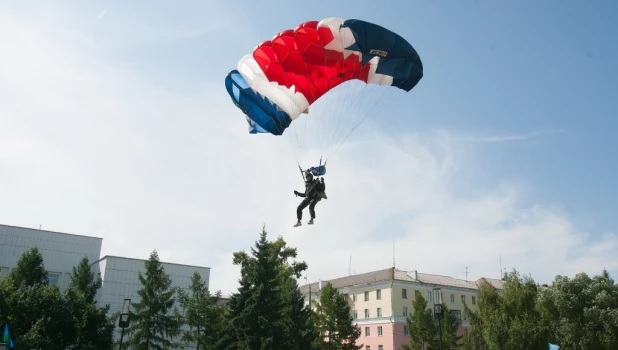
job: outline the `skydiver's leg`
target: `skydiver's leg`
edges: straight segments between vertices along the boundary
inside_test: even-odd
[[[301,225],[302,216],[302,212],[310,203],[310,199],[308,198],[306,198],[298,205],[297,210],[297,220],[298,220],[295,226],[296,227]]]
[[[319,200],[315,199],[313,200],[312,200],[309,206],[309,210],[311,217],[310,222],[309,220],[308,224],[313,224],[313,220],[314,220],[316,216],[315,213],[315,207],[317,204]]]

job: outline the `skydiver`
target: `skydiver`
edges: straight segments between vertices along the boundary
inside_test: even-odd
[[[321,181],[313,179],[313,176],[310,172],[305,175],[306,180],[305,183],[305,192],[301,193],[295,190],[293,191],[296,196],[304,197],[303,201],[299,205],[297,208],[297,223],[293,226],[296,227],[301,226],[302,215],[304,210],[308,205],[311,218],[307,224],[312,225],[315,218],[315,206],[322,198],[326,198],[325,191],[325,186],[324,179],[321,177]]]

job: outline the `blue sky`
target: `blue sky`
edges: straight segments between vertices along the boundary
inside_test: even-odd
[[[400,268],[462,277],[466,265],[474,279],[495,272],[499,253],[506,268],[516,267],[548,283],[556,273],[599,272],[604,266],[618,273],[616,257],[618,165],[615,160],[618,99],[617,2],[608,1],[585,2],[531,1],[507,2],[471,1],[450,2],[391,1],[389,6],[377,6],[375,1],[251,2],[218,2],[108,1],[49,3],[14,1],[0,4],[0,42],[5,47],[0,77],[0,122],[0,179],[4,185],[1,223],[100,236],[107,254],[146,256],[154,248],[167,260],[213,267],[211,288],[232,291],[239,271],[231,265],[231,251],[248,249],[264,222],[273,237],[282,234],[309,264],[308,279],[337,277],[347,273],[350,253],[357,273],[391,265],[392,240],[396,240]],[[224,76],[258,43],[302,22],[333,16],[362,19],[382,25],[406,37],[422,56],[426,76],[413,91],[384,108],[381,115],[354,134],[329,169],[329,200],[318,205],[318,226],[291,231],[297,199],[290,193],[301,185],[295,163],[279,139],[249,136],[241,113],[230,102],[223,85]],[[440,237],[443,253],[433,250]]]

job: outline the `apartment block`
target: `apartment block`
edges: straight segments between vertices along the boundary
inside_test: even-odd
[[[432,289],[441,288],[443,301],[459,320],[458,334],[461,335],[469,325],[464,309],[464,303],[473,311],[477,310],[477,294],[481,281],[485,280],[498,289],[503,289],[503,281],[489,278],[481,278],[475,281],[468,281],[445,276],[421,273],[415,270],[405,271],[392,268],[360,274],[304,285],[299,288],[305,296],[307,305],[312,299],[312,307],[319,299],[321,290],[328,282],[339,290],[347,299],[352,311],[355,324],[360,328],[362,333],[357,343],[364,345],[363,350],[399,350],[403,344],[409,344],[410,340],[406,320],[409,313],[413,311],[412,303],[417,293],[421,293],[428,302],[428,308],[433,309],[434,303]]]

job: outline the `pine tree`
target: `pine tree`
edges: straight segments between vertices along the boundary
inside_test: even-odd
[[[317,333],[312,322],[311,315],[312,311],[305,304],[305,298],[300,291],[297,281],[291,277],[287,277],[281,281],[284,321],[284,326],[285,332],[284,343],[285,349],[294,350],[309,350],[313,348],[313,343],[317,337]]]
[[[175,302],[174,296],[175,292],[171,285],[171,279],[164,269],[155,249],[151,254],[149,259],[145,263],[145,274],[139,273],[138,277],[143,287],[137,292],[141,299],[138,303],[133,304],[129,316],[131,324],[128,330],[130,337],[129,342],[133,350],[140,350],[163,349],[175,348],[179,345],[171,340],[180,333],[179,323],[175,315],[171,312]]]
[[[234,265],[241,265],[241,277],[238,292],[232,296],[228,304],[231,319],[223,336],[217,344],[217,349],[259,349],[264,350],[273,349],[309,349],[313,340],[311,329],[307,329],[310,317],[309,311],[304,309],[302,295],[293,288],[298,289],[294,277],[298,278],[307,265],[303,262],[288,263],[288,259],[296,257],[296,249],[287,247],[285,241],[279,237],[275,242],[267,241],[267,233],[264,227],[250,255],[244,252],[234,252]]]
[[[219,291],[212,295],[208,289],[200,274],[196,271],[191,278],[191,284],[189,287],[189,293],[177,287],[178,300],[182,310],[182,316],[177,312],[178,316],[182,317],[184,325],[189,326],[189,330],[183,332],[181,340],[187,344],[192,344],[196,346],[196,350],[212,350],[221,337],[223,330],[225,314],[225,307],[219,303],[221,292]]]
[[[78,266],[74,267],[71,276],[71,282],[64,295],[66,302],[70,305],[70,309],[74,319],[74,324],[77,331],[77,337],[74,349],[87,350],[97,350],[112,349],[113,345],[113,334],[115,327],[114,321],[106,316],[111,306],[108,304],[101,308],[97,308],[95,297],[98,290],[101,286],[102,282],[100,278],[95,279],[95,273],[91,270],[88,258],[84,257],[80,262]]]
[[[88,257],[83,257],[78,266],[74,267],[71,276],[71,285],[74,286],[77,290],[83,294],[85,299],[90,303],[95,303],[95,299],[97,291],[101,287],[102,283],[101,277],[95,280],[95,275],[90,266]]]
[[[458,347],[457,341],[462,337],[457,336],[457,330],[459,326],[459,320],[451,310],[450,310],[444,302],[442,305],[442,316],[439,320],[439,325],[436,326],[442,328],[441,332],[442,338],[440,338],[440,333],[439,328],[436,328],[437,332],[434,333],[429,345],[430,350],[440,349],[440,342],[443,349],[453,349]]]
[[[433,318],[431,310],[427,308],[427,300],[418,292],[413,303],[413,312],[408,315],[406,322],[409,330],[410,340],[410,344],[403,345],[403,350],[410,350],[425,349],[425,343],[429,343],[434,338],[438,331],[437,325]]]
[[[344,297],[340,292],[329,283],[321,290],[320,299],[316,306],[315,315],[315,326],[319,335],[315,342],[324,349],[333,350],[345,350],[360,349],[364,346],[355,343],[361,334],[361,330],[354,324],[351,309]]]

